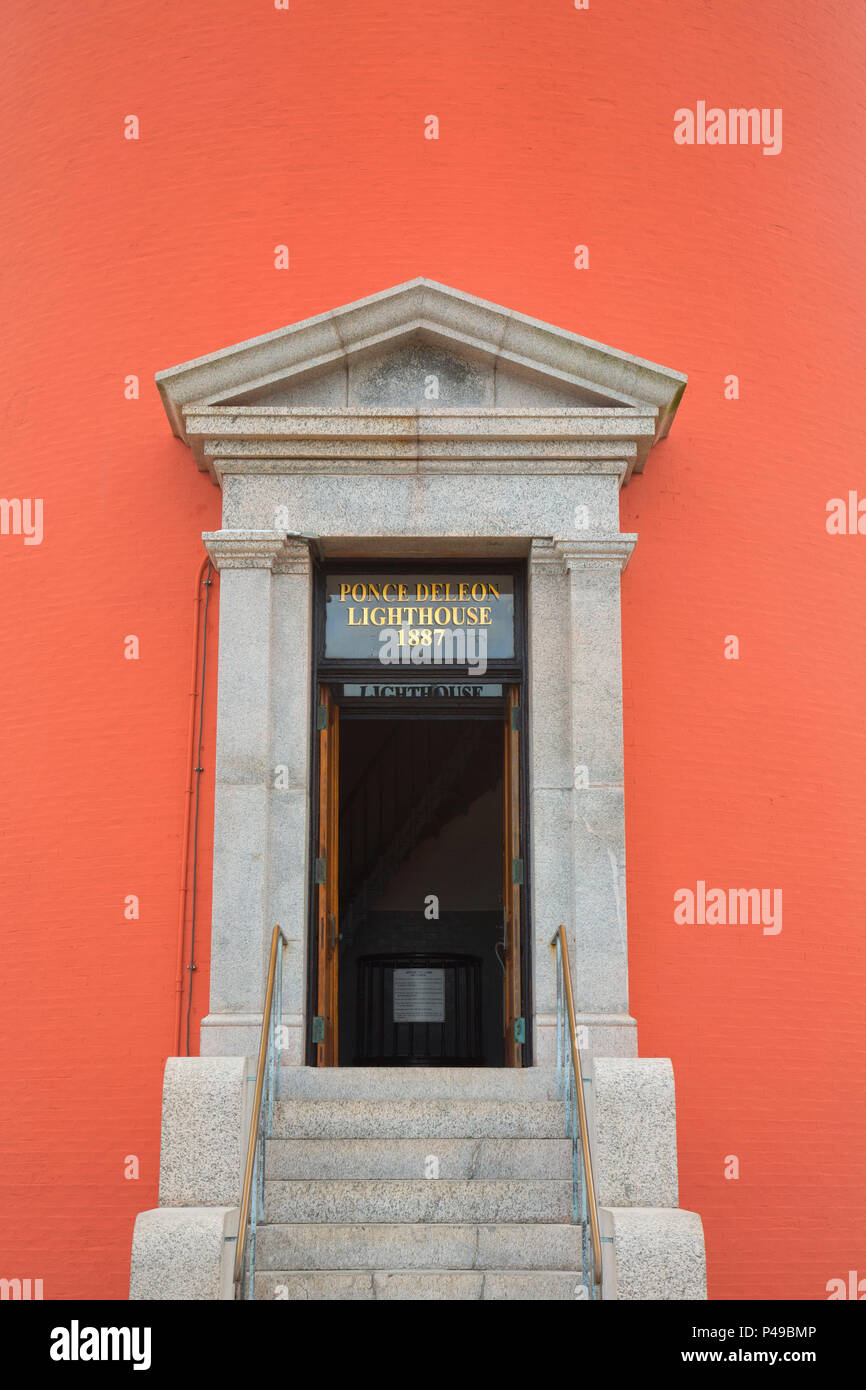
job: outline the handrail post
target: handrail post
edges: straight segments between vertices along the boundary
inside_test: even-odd
[[[600,1294],[602,1279],[601,1246],[586,1104],[583,1088],[583,1067],[577,1035],[568,948],[564,926],[560,925],[550,945],[555,952],[557,979],[557,1064],[560,1096],[564,1101],[569,1136],[572,1141],[573,1214],[575,1224],[581,1226],[581,1253],[582,1271],[590,1299]],[[564,1046],[567,1026],[568,1047]]]
[[[266,1101],[264,1112],[266,1119],[263,1127],[265,1135],[269,1137],[272,1132],[274,1087],[275,1081],[274,1070],[276,1051],[276,1041],[275,1034],[276,1026],[272,1009],[268,1024],[268,1036],[266,1086]]]
[[[273,1131],[274,1089],[279,1080],[275,1070],[276,1042],[274,1027],[274,1008],[277,1003],[281,1022],[282,951],[285,939],[280,927],[275,925],[272,933],[256,1073],[255,1091],[250,1119],[249,1134],[240,1205],[238,1234],[233,1275],[236,1289],[243,1290],[245,1265],[247,1297],[253,1299],[254,1293],[256,1236],[258,1223],[264,1218],[265,1144]],[[249,1222],[249,1243],[246,1237]]]
[[[280,1094],[281,1060],[282,1042],[282,1002],[284,939],[281,933],[278,943],[276,988],[277,997],[276,1010],[277,1038],[278,1042],[275,1093],[274,1100],[279,1102]],[[269,1137],[273,1137],[273,1113],[272,1111]]]
[[[556,937],[556,1085],[561,1102],[563,1097],[563,975],[559,957],[560,948],[559,937]]]

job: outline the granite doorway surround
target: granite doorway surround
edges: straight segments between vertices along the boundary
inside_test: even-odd
[[[210,1007],[201,1029],[204,1055],[251,1055],[257,1045],[267,945],[275,921],[290,938],[283,984],[283,1019],[290,1041],[283,1062],[304,1062],[310,865],[311,545],[322,560],[524,560],[527,568],[529,804],[533,941],[532,1023],[537,1064],[551,1061],[556,992],[549,940],[560,921],[568,927],[579,1018],[596,1055],[636,1055],[636,1026],[628,1008],[619,583],[637,538],[619,531],[619,489],[643,469],[652,446],[668,432],[685,385],[685,376],[425,279],[419,279],[158,374],[157,381],[172,428],[223,492],[222,528],[203,537],[220,577],[219,676]]]
[[[574,1166],[555,1071],[556,983],[550,941],[560,922],[568,933],[600,1229],[602,1296],[607,1299],[703,1299],[707,1292],[700,1216],[679,1209],[673,1072],[669,1060],[637,1057],[637,1025],[629,1014],[619,584],[637,538],[619,530],[619,494],[669,428],[686,383],[683,375],[421,278],[157,375],[171,426],[223,493],[222,526],[203,540],[221,576],[210,1005],[201,1030],[201,1057],[168,1058],[164,1079],[159,1208],[139,1214],[133,1240],[130,1298],[231,1299],[268,946],[274,922],[286,933],[278,1126],[265,1156],[266,1197],[254,1293],[257,1298],[576,1298],[583,1234],[574,1206]],[[497,565],[525,579],[524,682],[518,722],[502,720],[506,747],[521,744],[527,864],[531,930],[530,992],[521,996],[533,1047],[530,1067],[307,1067],[309,946],[313,871],[314,737],[331,737],[328,711],[314,736],[314,568],[347,560],[360,566]],[[432,1144],[454,1168],[432,1185],[422,1168]]]

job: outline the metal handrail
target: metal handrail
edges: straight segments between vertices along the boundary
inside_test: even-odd
[[[589,1294],[601,1284],[602,1274],[600,1233],[590,1146],[586,1103],[583,1088],[582,1060],[577,1038],[569,956],[565,928],[561,924],[550,944],[557,957],[557,1065],[560,1097],[564,1100],[570,1124],[573,1149],[573,1184],[574,1222],[582,1226],[584,1274],[589,1263]],[[566,1016],[571,1071],[569,1076],[566,1064],[566,1051],[562,1045]],[[587,1260],[588,1252],[586,1238],[587,1226],[591,1237],[592,1259]],[[561,1009],[563,993],[565,997],[566,1010]],[[582,1158],[582,1183],[579,1153]]]
[[[249,1256],[247,1296],[252,1297],[254,1290],[256,1228],[264,1213],[264,1140],[272,1136],[275,1093],[279,1091],[279,1067],[276,1063],[279,1047],[275,1035],[274,1016],[280,1026],[282,1014],[282,963],[283,949],[288,943],[280,927],[275,925],[272,934],[256,1074],[256,1084],[252,1109],[244,1179],[242,1191],[233,1281],[242,1299],[243,1295],[242,1283],[249,1225]]]

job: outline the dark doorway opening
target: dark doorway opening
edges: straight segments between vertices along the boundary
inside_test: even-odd
[[[341,1065],[504,1065],[503,838],[505,834],[505,796],[501,721],[481,718],[352,719],[344,711],[339,738],[339,1049]]]

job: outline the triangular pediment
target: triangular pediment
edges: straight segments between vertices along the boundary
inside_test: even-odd
[[[289,407],[380,407],[457,408],[466,407],[569,408],[631,404],[588,387],[565,381],[532,367],[503,362],[495,353],[454,341],[453,337],[425,327],[399,329],[385,340],[347,351],[337,362],[281,373],[276,380],[249,385],[207,404]]]
[[[651,407],[656,416],[655,440],[666,434],[685,386],[685,375],[426,279],[416,279],[353,303],[158,373],[156,380],[175,434],[188,441],[184,412],[204,407],[215,410],[400,408],[433,411],[438,409],[557,410],[603,408],[623,411]]]

